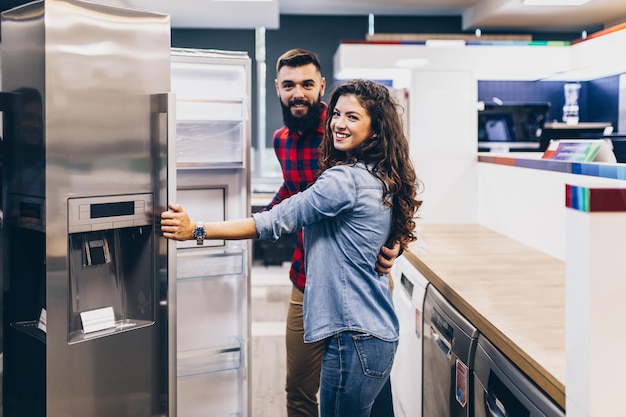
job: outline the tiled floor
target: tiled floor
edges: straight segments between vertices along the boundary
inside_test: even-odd
[[[252,268],[251,275],[251,375],[252,380],[251,395],[251,417],[286,417],[286,411],[284,387],[285,373],[285,321],[291,289],[291,283],[288,278],[289,264],[282,266],[266,266],[254,264]]]

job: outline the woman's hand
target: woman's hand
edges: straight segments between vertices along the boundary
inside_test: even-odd
[[[164,211],[161,215],[161,230],[165,238],[183,241],[193,239],[193,231],[195,227],[195,224],[191,222],[187,213],[179,204],[169,204],[169,211]]]

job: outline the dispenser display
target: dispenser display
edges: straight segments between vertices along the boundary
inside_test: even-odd
[[[154,255],[154,236],[150,214],[154,211],[152,194],[68,199],[68,217],[71,303],[68,325],[68,342],[75,342],[117,331],[126,331],[154,323],[153,303],[155,290],[152,278],[154,274],[152,262]]]

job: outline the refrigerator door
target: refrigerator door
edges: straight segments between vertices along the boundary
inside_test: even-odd
[[[249,297],[250,243],[246,241],[205,240],[201,247],[195,241],[177,242],[177,416],[249,416],[249,365]],[[192,220],[215,221],[248,217],[250,213],[248,155],[250,144],[250,59],[244,53],[174,48],[172,52],[172,87],[177,99],[177,133],[176,137],[177,201],[186,209]]]

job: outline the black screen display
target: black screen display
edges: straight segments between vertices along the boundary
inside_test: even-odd
[[[95,218],[112,217],[116,216],[133,215],[134,213],[134,201],[126,201],[124,202],[113,203],[93,204],[90,207],[90,217]]]

